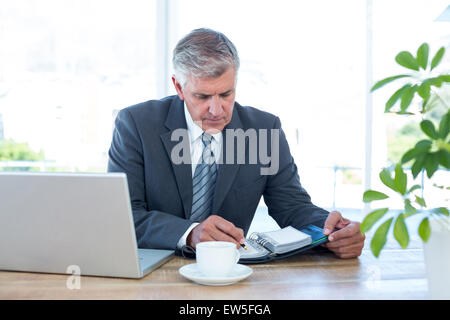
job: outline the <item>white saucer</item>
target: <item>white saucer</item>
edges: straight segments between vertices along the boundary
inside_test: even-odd
[[[250,267],[240,264],[236,264],[233,268],[229,275],[225,277],[207,277],[198,269],[198,265],[195,263],[186,265],[179,269],[179,273],[186,278],[195,282],[199,284],[213,286],[223,286],[233,284],[248,277],[254,271]]]

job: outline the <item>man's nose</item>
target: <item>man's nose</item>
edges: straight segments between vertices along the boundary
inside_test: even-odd
[[[219,97],[216,95],[217,96],[212,96],[210,102],[209,111],[213,116],[217,116],[221,114],[222,112],[222,105]]]

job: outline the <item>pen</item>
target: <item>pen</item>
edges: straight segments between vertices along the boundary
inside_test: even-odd
[[[248,250],[248,249],[244,243],[242,243],[241,246],[243,249]]]

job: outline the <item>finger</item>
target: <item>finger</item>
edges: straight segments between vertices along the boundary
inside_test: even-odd
[[[350,245],[341,247],[337,249],[340,254],[345,254],[358,253],[362,251],[363,245],[362,243],[357,243]]]
[[[359,233],[360,235],[360,230],[359,223],[352,223],[339,230],[332,233],[328,236],[328,240],[331,241],[335,241],[339,239],[348,238]]]
[[[215,224],[216,228],[226,234],[232,238],[238,243],[244,243],[245,241],[243,230],[240,228],[235,227],[234,224],[220,217],[219,216],[217,220],[215,220]]]
[[[346,218],[342,217],[341,217],[341,222],[345,224],[348,224],[352,221]]]
[[[354,236],[347,238],[337,240],[328,242],[324,244],[327,248],[332,249],[330,248],[335,248],[347,246],[358,243],[363,243],[365,239],[364,235],[360,234],[355,234]]]
[[[340,213],[337,211],[332,211],[328,216],[325,222],[323,232],[325,235],[329,235],[335,228],[336,224],[340,221],[342,217]]]
[[[365,236],[354,236],[354,237],[342,239],[340,240],[328,242],[324,244],[325,247],[329,249],[343,247],[351,245],[358,243],[364,243],[365,238],[363,237]]]
[[[187,242],[192,246],[195,247],[197,243],[201,242],[210,241],[214,241],[214,239],[211,235],[211,231],[215,229],[217,229],[216,228],[210,217],[209,217],[193,228],[187,238]]]
[[[213,238],[214,241],[222,241],[231,242],[236,244],[237,248],[240,248],[240,242],[236,241],[235,239],[231,237],[227,234],[223,232],[218,229],[214,229],[216,230],[211,230],[209,235]]]
[[[335,253],[338,258],[343,259],[350,259],[359,257],[361,254],[361,252],[358,253],[354,252],[356,253],[341,254],[337,254]]]
[[[337,223],[336,228],[341,229],[345,227],[346,226],[352,222],[348,219],[341,217],[341,220]]]
[[[331,251],[341,258],[345,258],[356,257],[360,255],[361,255],[362,251],[363,245],[359,244],[354,244],[352,245],[343,247],[335,248],[330,249]]]
[[[207,232],[202,232],[197,234],[197,232],[192,238],[190,244],[192,247],[196,248],[196,245],[201,242],[211,241],[215,241],[214,240]]]

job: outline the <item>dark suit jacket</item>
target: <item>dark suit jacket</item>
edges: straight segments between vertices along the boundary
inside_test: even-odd
[[[161,100],[144,102],[124,109],[118,113],[109,154],[108,172],[126,172],[129,187],[138,246],[144,248],[175,249],[178,241],[192,223],[189,219],[192,205],[192,173],[191,164],[174,164],[170,159],[172,148],[180,142],[171,140],[171,134],[175,129],[187,128],[185,118],[183,101],[176,96],[171,96]],[[279,169],[276,175],[260,175],[260,168],[266,166],[259,162],[255,164],[236,164],[219,164],[217,180],[213,204],[213,212],[243,229],[246,235],[262,195],[269,213],[281,227],[291,225],[298,228],[312,223],[322,227],[329,212],[312,205],[310,197],[300,184],[297,168],[291,155],[284,133],[280,130],[279,141]],[[281,123],[278,117],[251,107],[244,107],[235,102],[232,118],[226,129],[281,129]],[[226,160],[226,135],[223,134],[223,155]],[[248,143],[246,143],[246,151],[248,157]]]

